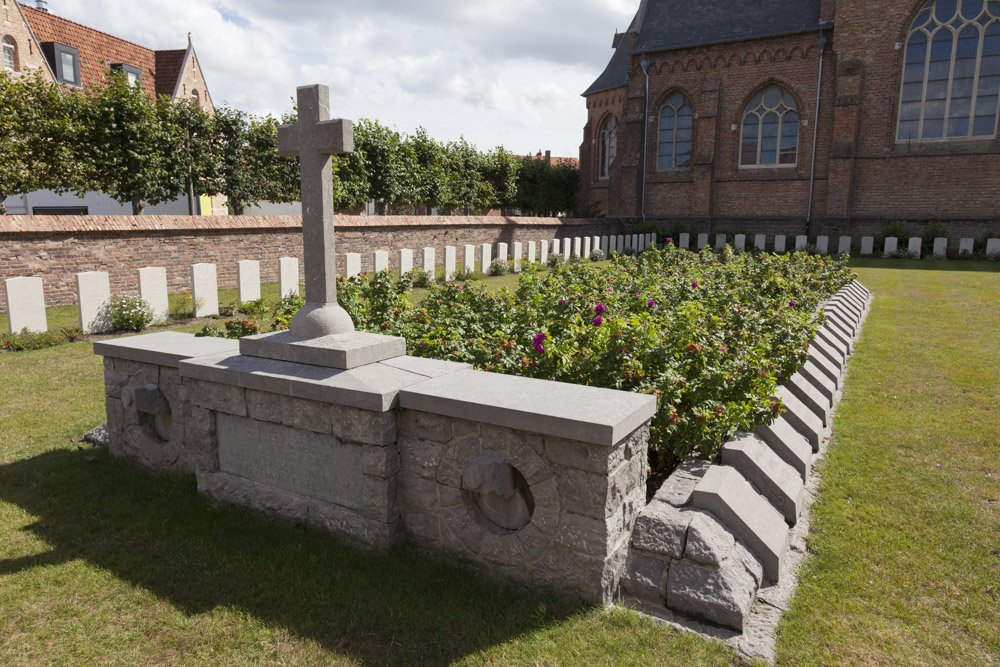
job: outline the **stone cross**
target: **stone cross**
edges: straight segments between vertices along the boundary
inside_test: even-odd
[[[290,333],[298,338],[309,339],[354,331],[354,325],[348,314],[337,303],[335,256],[335,237],[333,215],[332,155],[353,152],[353,125],[351,121],[340,119],[330,120],[330,89],[323,84],[297,88],[298,123],[278,128],[279,154],[283,157],[298,157],[300,161],[301,195],[303,226],[305,287],[306,305],[296,314],[290,326]]]

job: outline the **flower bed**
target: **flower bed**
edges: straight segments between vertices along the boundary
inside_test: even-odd
[[[686,252],[669,245],[664,251],[650,250],[637,257],[617,257],[610,265],[558,264],[546,275],[527,268],[516,291],[489,292],[476,284],[434,286],[418,307],[405,299],[408,283],[395,283],[388,273],[341,280],[338,298],[361,330],[405,336],[410,355],[467,362],[489,371],[654,394],[659,404],[651,429],[650,463],[655,470],[665,471],[694,450],[711,458],[734,431],[773,419],[779,408],[770,399],[779,380],[791,374],[807,357],[807,346],[821,322],[816,306],[853,278],[844,261],[802,254],[781,255]]]

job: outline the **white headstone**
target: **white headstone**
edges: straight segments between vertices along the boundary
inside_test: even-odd
[[[624,249],[626,252],[632,249],[632,236],[627,234],[624,238]]]
[[[551,252],[556,255],[561,255],[560,239],[553,239],[551,247]]]
[[[1000,255],[1000,239],[996,238],[988,238],[986,244],[986,252],[987,256],[991,258],[995,256]]]
[[[948,238],[935,238],[933,246],[933,253],[934,257],[942,258],[946,258],[947,252]]]
[[[481,255],[480,259],[481,263],[481,272],[488,274],[490,266],[492,262],[492,244],[481,244]]]
[[[609,244],[610,240],[608,236],[602,236],[600,239],[599,250],[600,248],[602,258],[607,259],[610,255]]]
[[[192,297],[195,307],[194,311],[195,317],[205,317],[219,314],[217,278],[217,271],[215,263],[199,263],[192,265],[191,270]]]
[[[453,281],[456,273],[457,251],[456,246],[445,246],[444,275],[445,282],[449,282]]]
[[[591,251],[598,251],[602,250],[603,246],[601,244],[601,237],[596,235],[591,237]]]
[[[162,267],[146,267],[138,270],[138,276],[139,296],[152,308],[155,323],[164,322],[169,319],[169,304],[166,269]]]
[[[373,267],[374,273],[387,270],[389,269],[389,253],[385,250],[379,250],[374,252],[373,257]]]
[[[974,240],[971,238],[961,238],[959,248],[959,255],[972,255],[974,251]]]
[[[475,273],[475,246],[471,244],[467,244],[464,246],[463,265],[463,271],[469,273]]]
[[[431,280],[434,280],[436,275],[436,265],[435,248],[431,247],[426,247],[422,249],[422,268],[425,273],[429,274]]]
[[[643,252],[646,248],[646,238],[645,234],[639,234],[638,237],[638,251]]]
[[[413,250],[408,248],[399,249],[399,265],[400,277],[411,272],[413,268],[413,258],[414,260]]]
[[[583,238],[583,248],[582,252],[581,257],[589,259],[591,254],[591,246],[592,240],[590,236]]]
[[[734,239],[734,247],[737,252],[744,252],[746,244],[746,236],[743,234],[737,234]]]
[[[898,237],[886,237],[884,244],[884,256],[889,257],[893,255],[897,252],[898,246]]]
[[[237,270],[238,284],[238,301],[244,303],[260,299],[260,265],[259,261],[253,260],[243,260],[238,262]]]
[[[299,338],[308,339],[354,331],[354,325],[349,315],[337,304],[335,263],[336,249],[333,214],[332,155],[353,152],[353,125],[350,120],[330,119],[330,99],[328,86],[314,85],[297,88],[297,123],[280,126],[277,133],[279,156],[299,158],[306,293],[306,305],[297,312],[290,325],[290,334]]]
[[[756,250],[762,251],[766,250],[766,234],[755,234],[754,246]]]
[[[24,328],[32,332],[41,333],[47,331],[47,322],[44,298],[43,280],[39,277],[17,277],[4,280],[10,334],[20,333]]]
[[[861,242],[861,247],[860,254],[864,256],[865,255],[870,255],[874,254],[874,238],[870,236],[863,236]]]
[[[506,261],[509,259],[508,244],[504,242],[500,242],[502,243],[498,243],[496,259]]]
[[[726,234],[717,234],[715,241],[715,250],[721,250],[725,247],[727,242],[727,238]]]
[[[800,252],[806,250],[808,242],[808,237],[804,235],[798,235],[795,239],[795,251]]]
[[[345,272],[347,277],[351,277],[356,276],[362,273],[362,259],[360,253],[347,253],[345,257],[345,265],[346,267]]]
[[[654,248],[657,247],[657,234],[655,233],[651,233],[650,236],[650,243]]]
[[[818,254],[823,255],[827,255],[829,251],[829,237],[825,235],[820,235],[822,236],[817,236],[816,242],[816,246]]]
[[[849,254],[851,250],[852,241],[852,237],[848,236],[840,236],[839,241],[838,250],[838,254]]]
[[[540,244],[540,251],[539,260],[542,265],[547,265],[548,260],[549,248],[549,242],[546,240],[541,240],[539,246]]]
[[[774,253],[784,253],[786,250],[786,235],[776,235],[774,242]]]
[[[917,259],[921,258],[922,246],[922,238],[918,237],[911,237],[908,242],[908,254],[915,255]]]
[[[639,246],[639,235],[634,233],[631,237],[631,241],[632,245],[631,246],[634,252],[638,253],[640,251]]]
[[[680,233],[678,242],[680,249],[690,249],[690,233]]]
[[[299,295],[299,263],[297,257],[283,257],[279,259],[279,291],[282,298],[291,295]],[[359,271],[360,269],[360,255],[359,257]],[[348,272],[347,275],[353,275]]]
[[[537,245],[535,241],[527,241],[527,262],[531,264],[535,264],[537,256]]]
[[[579,237],[574,237],[573,242],[573,247],[572,254],[578,257],[582,257],[582,239]]]
[[[521,242],[514,242],[512,246],[513,258],[513,270],[515,273],[521,271],[523,254],[523,247]]]
[[[617,251],[619,254],[623,254],[625,250],[626,246],[626,236],[622,235],[617,235]]]
[[[697,249],[701,250],[707,246],[709,242],[709,235],[706,233],[700,233],[697,237]]]
[[[565,239],[563,243],[562,242],[563,257],[566,262],[570,261],[571,255],[571,243],[569,239]]]

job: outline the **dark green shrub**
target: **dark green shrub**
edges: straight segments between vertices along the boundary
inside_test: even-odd
[[[112,327],[117,331],[127,331],[138,332],[146,328],[154,320],[154,314],[149,304],[137,296],[120,295],[112,297],[110,303],[110,316]]]
[[[297,295],[288,295],[280,300],[274,311],[274,318],[272,322],[272,326],[274,330],[288,330],[292,319],[299,309],[305,305],[305,299]],[[342,281],[338,277],[338,291],[340,288],[340,284],[345,284],[349,281]],[[348,280],[354,281],[356,277],[352,277]]]
[[[489,266],[489,276],[500,276],[509,274],[511,271],[510,263],[504,259],[494,259]]]

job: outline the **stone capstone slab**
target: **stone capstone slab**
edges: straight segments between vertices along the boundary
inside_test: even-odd
[[[748,545],[749,549],[762,564],[767,580],[775,581],[779,578],[788,540],[788,528],[783,517],[764,497],[757,493],[736,469],[728,466],[712,466],[698,485],[693,495],[693,507],[711,512],[737,537]]]
[[[832,403],[835,401],[839,382],[826,375],[811,359],[807,359],[807,361],[800,366],[797,372],[808,381]]]
[[[181,361],[197,357],[224,354],[232,354],[237,352],[239,346],[237,340],[209,337],[196,337],[192,334],[173,332],[160,332],[151,334],[98,341],[93,344],[95,354],[109,358],[123,359],[166,367],[177,368]]]
[[[742,632],[751,609],[758,585],[752,569],[755,563],[753,556],[737,543],[732,556],[720,567],[716,568],[703,566],[689,561],[678,561],[671,564],[668,571],[667,581],[666,606],[673,610]]]
[[[815,387],[799,371],[785,381],[784,387],[791,391],[796,397],[820,419],[823,427],[828,425],[832,405],[832,401]]]
[[[794,428],[808,440],[814,452],[818,451],[820,441],[824,431],[824,427],[820,418],[805,405],[786,387],[778,386],[775,392],[775,397],[781,399],[784,409],[781,415]]]
[[[406,354],[406,342],[404,338],[356,331],[310,339],[298,338],[286,330],[241,338],[238,345],[242,355],[323,367],[348,370]]]
[[[405,408],[563,437],[595,444],[610,446],[622,440],[654,415],[656,404],[655,397],[627,392],[470,370],[435,378],[400,392],[400,405]]]
[[[764,441],[754,434],[738,433],[736,438],[726,443],[723,448],[721,458],[723,464],[735,468],[765,496],[782,514],[789,525],[795,524],[804,500],[804,484],[801,475],[791,466],[783,461]]]

